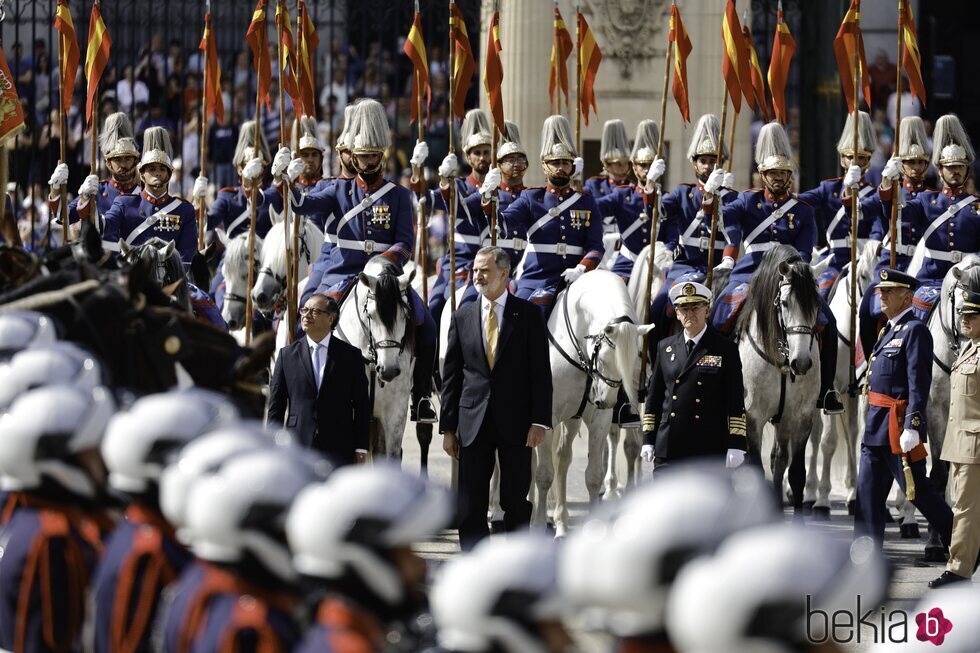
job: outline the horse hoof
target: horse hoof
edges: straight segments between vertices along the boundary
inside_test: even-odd
[[[912,523],[910,524],[900,524],[900,534],[902,539],[920,539],[920,533],[918,523]]]
[[[830,521],[830,508],[827,506],[814,506],[812,510],[812,516],[815,521]]]
[[[927,546],[924,551],[923,561],[930,563],[945,563],[949,559],[943,546]]]
[[[856,511],[856,500],[848,500],[846,504],[847,508],[847,514],[850,516],[854,516]]]
[[[811,514],[814,509],[815,501],[803,501],[802,508],[803,514],[807,515]]]

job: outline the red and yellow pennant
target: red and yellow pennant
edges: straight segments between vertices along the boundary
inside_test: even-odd
[[[555,5],[554,12],[554,35],[551,54],[549,85],[549,94],[553,113],[556,109],[556,90],[564,94],[566,106],[568,102],[569,90],[568,86],[567,61],[574,47],[573,40],[560,13],[559,8]]]
[[[412,101],[410,123],[422,119],[419,114],[423,95],[425,96],[425,112],[428,117],[431,100],[431,87],[429,83],[429,70],[425,45],[422,32],[420,15],[417,11],[414,16],[413,23],[403,49],[404,53],[413,62],[412,93]]]
[[[212,25],[210,12],[206,12],[204,32],[198,49],[203,52],[205,62],[204,71],[204,108],[205,120],[215,115],[219,121],[224,121],[224,108],[221,87],[221,79],[217,49]]]
[[[23,109],[17,93],[15,80],[10,71],[2,50],[0,50],[0,146],[5,145],[7,139],[15,136],[25,128]]]
[[[297,81],[302,102],[302,114],[316,117],[317,112],[315,62],[319,40],[314,23],[303,0],[298,0],[299,21],[300,25],[297,31],[298,46],[297,51],[298,62]]]
[[[685,124],[690,122],[689,91],[686,61],[693,49],[692,43],[685,28],[676,4],[672,4],[671,11],[668,40],[673,49],[674,71],[672,86],[672,93]]]
[[[453,35],[455,53],[454,60],[454,68],[452,72],[454,93],[454,111],[457,118],[462,119],[466,113],[465,101],[473,78],[476,72],[476,65],[470,44],[464,18],[455,1],[450,3],[450,19]]]
[[[278,0],[275,17],[277,29],[281,29],[282,37],[278,45],[279,78],[282,88],[289,96],[294,108],[294,114],[299,115],[304,115],[303,100],[299,92],[297,77],[298,77],[297,50],[293,34],[290,16],[284,0]]]
[[[834,49],[849,114],[856,110],[857,102],[854,91],[855,78],[854,73],[854,60],[856,55],[859,61],[860,80],[864,93],[864,100],[870,106],[871,99],[870,92],[870,80],[863,42],[863,37],[860,27],[860,0],[851,0],[851,5],[846,13],[834,42]]]
[[[271,108],[272,104],[270,93],[271,83],[271,61],[269,56],[267,44],[266,27],[267,16],[266,11],[266,0],[258,0],[246,36],[246,40],[253,54],[253,68],[258,77],[257,92],[259,102],[264,102],[266,106]]]
[[[768,71],[768,78],[775,116],[775,119],[786,125],[788,118],[785,94],[791,61],[796,49],[796,42],[784,20],[781,3],[779,3],[777,15],[777,26],[774,38],[770,63]]]
[[[731,99],[735,113],[739,113],[741,108],[741,97],[744,93],[751,106],[753,100],[751,88],[748,58],[744,45],[741,27],[737,14],[734,0],[727,0],[722,32],[724,48],[722,71],[728,93]]]
[[[61,78],[61,109],[67,117],[72,103],[75,83],[80,57],[80,50],[78,46],[77,37],[67,0],[58,0],[54,25],[55,29],[59,32],[59,71]]]
[[[111,38],[100,13],[100,2],[96,1],[93,5],[90,18],[86,59],[85,64],[85,73],[87,84],[86,122],[90,124],[97,97],[99,83],[108,61],[111,45]]]
[[[584,16],[580,13],[577,14],[579,39],[578,51],[581,74],[581,94],[580,101],[582,114],[586,125],[589,125],[589,106],[592,106],[593,113],[598,114],[594,88],[598,70],[602,59],[602,53]]]
[[[899,17],[899,25],[902,32],[902,38],[904,46],[904,51],[902,61],[902,66],[909,80],[910,91],[914,97],[918,98],[924,107],[926,103],[926,91],[921,72],[921,57],[917,41],[917,34],[909,0],[902,0]]]
[[[506,134],[506,127],[504,123],[503,103],[502,96],[503,68],[500,56],[502,49],[499,30],[499,13],[495,11],[492,17],[488,33],[487,51],[484,78],[484,85],[488,96],[491,113],[495,126],[499,133]]]
[[[752,99],[749,105],[760,112],[767,123],[770,120],[763,76],[750,30],[747,24],[743,22],[742,27],[743,39],[749,62]]]

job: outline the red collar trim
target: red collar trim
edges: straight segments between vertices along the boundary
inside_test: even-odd
[[[514,186],[509,186],[502,182],[500,186],[500,189],[506,192],[509,192],[515,195],[519,195],[526,187],[522,184]]]
[[[907,178],[903,180],[903,188],[911,192],[921,192],[926,190],[926,185],[924,180],[918,183],[913,183]]]
[[[298,180],[301,185],[308,186],[312,186],[316,184],[323,179],[320,175],[313,178],[308,178],[301,175]]]
[[[145,189],[140,192],[143,199],[149,203],[154,206],[161,206],[165,203],[170,199],[169,193],[165,192],[163,196],[159,198],[152,197]]]
[[[135,189],[136,189],[137,185],[135,181],[129,187],[124,187],[118,184],[115,179],[110,177],[108,184],[123,194],[132,194]]]
[[[764,192],[764,196],[767,201],[773,203],[777,203],[784,202],[790,198],[789,193],[784,193],[778,196],[774,196],[767,188]]]
[[[941,192],[944,195],[951,198],[956,198],[964,196],[968,194],[964,185],[958,188],[952,188],[948,186],[944,186]]]
[[[573,191],[570,184],[563,188],[559,188],[552,185],[553,184],[548,183],[546,187],[547,192],[558,195],[561,197],[565,197],[571,195]]]
[[[478,181],[474,176],[472,172],[465,180],[472,186],[477,189],[482,186],[482,182]]]
[[[373,184],[369,186],[362,178],[358,175],[355,179],[357,186],[366,192],[372,192],[379,189],[386,181],[383,175],[379,176],[378,180]]]

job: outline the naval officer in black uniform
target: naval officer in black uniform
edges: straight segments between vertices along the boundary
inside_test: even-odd
[[[643,416],[644,441],[641,452],[642,459],[655,464],[655,470],[661,470],[670,463],[690,458],[703,457],[725,459],[727,467],[736,467],[743,462],[746,449],[746,428],[743,393],[742,369],[737,345],[719,334],[707,322],[711,292],[701,283],[684,282],[675,285],[668,294],[683,329],[680,333],[662,340],[659,344]]]

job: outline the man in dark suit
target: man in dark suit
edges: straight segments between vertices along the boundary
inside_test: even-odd
[[[443,448],[449,455],[458,458],[459,532],[461,548],[469,549],[488,534],[487,515],[490,482],[495,460],[499,458],[501,507],[504,511],[504,530],[511,531],[530,525],[531,505],[527,498],[531,482],[531,449],[544,442],[546,429],[551,427],[552,385],[546,328],[541,312],[536,306],[506,292],[510,265],[508,254],[499,247],[484,247],[476,255],[473,266],[474,284],[481,296],[480,300],[462,307],[452,316],[443,376],[440,430],[444,435]]]
[[[283,424],[295,433],[302,443],[324,453],[338,464],[364,463],[367,454],[370,411],[367,381],[360,350],[331,335],[339,316],[339,308],[335,300],[324,294],[314,294],[307,299],[301,311],[301,325],[306,335],[280,350],[269,389],[268,424]]]
[[[660,341],[643,416],[644,442],[640,453],[643,459],[654,464],[655,473],[674,462],[695,457],[713,457],[725,460],[728,467],[736,467],[744,461],[746,446],[746,430],[741,363],[737,345],[714,330],[707,322],[711,291],[701,283],[684,282],[676,284],[668,293],[683,329],[680,333]]]

